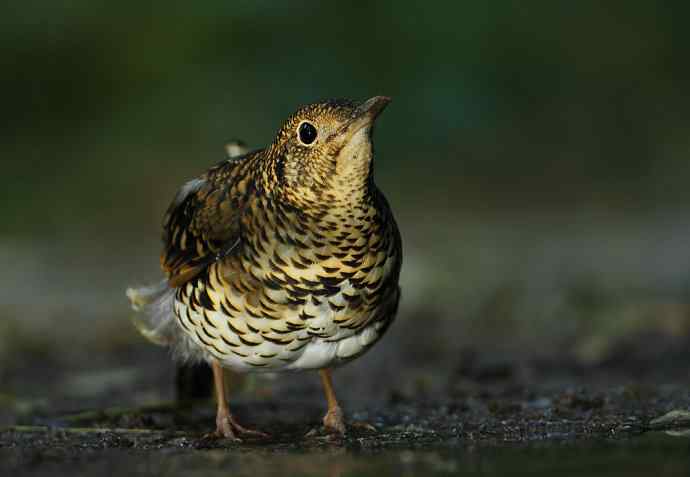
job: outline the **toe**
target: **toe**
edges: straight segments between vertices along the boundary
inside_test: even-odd
[[[229,439],[238,442],[242,441],[237,435],[234,428],[227,419],[217,425],[216,433],[217,437]]]
[[[225,421],[228,427],[232,433],[236,438],[237,434],[254,437],[261,438],[266,438],[270,437],[270,435],[261,431],[247,428],[243,426],[230,414]]]
[[[323,420],[324,427],[330,432],[339,434],[344,435],[346,431],[342,410],[338,407],[328,411]]]
[[[351,426],[356,429],[357,429],[374,433],[378,432],[378,429],[376,427],[369,423],[364,421],[354,421],[356,422],[351,422]]]

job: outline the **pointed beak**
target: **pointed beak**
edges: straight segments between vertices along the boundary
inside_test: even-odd
[[[365,101],[355,109],[351,118],[338,128],[336,132],[331,137],[333,138],[343,136],[351,137],[355,133],[364,127],[371,126],[375,120],[390,102],[391,98],[384,96],[375,96]]]
[[[355,113],[356,117],[363,116],[368,116],[373,121],[385,108],[391,101],[391,98],[386,96],[375,96],[362,103],[357,109]]]

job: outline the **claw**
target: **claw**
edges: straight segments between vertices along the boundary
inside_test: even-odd
[[[349,424],[354,428],[374,433],[378,433],[378,429],[376,427],[369,423],[364,421],[356,421]]]
[[[246,428],[239,424],[229,410],[225,397],[225,388],[223,379],[224,377],[222,368],[216,360],[211,363],[213,372],[216,395],[218,405],[216,417],[216,431],[212,437],[221,438],[227,438],[237,442],[241,441],[240,435],[250,436],[260,438],[267,438],[271,436],[260,431]]]
[[[216,419],[216,426],[215,437],[230,439],[236,442],[241,442],[242,440],[239,436],[245,436],[259,438],[270,438],[269,434],[256,430],[247,428],[239,424],[236,420],[233,415],[228,412],[219,412]]]
[[[346,432],[346,428],[343,417],[343,413],[340,407],[334,407],[329,409],[323,419],[323,424],[327,432],[337,434],[344,436]]]

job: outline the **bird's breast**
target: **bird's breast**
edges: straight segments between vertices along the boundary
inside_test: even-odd
[[[393,317],[398,298],[399,247],[384,227],[380,226],[374,211],[364,208],[345,215],[305,216],[255,204],[256,212],[245,221],[241,247],[238,252],[211,265],[205,275],[179,291],[175,310],[181,325],[192,340],[217,359],[236,369],[311,369],[349,360],[361,354],[379,338]]]

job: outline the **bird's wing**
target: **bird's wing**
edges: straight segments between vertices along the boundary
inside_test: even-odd
[[[164,248],[160,257],[161,265],[168,278],[168,282],[171,287],[178,287],[193,278],[212,262],[227,255],[238,247],[240,240],[240,218],[243,207],[243,200],[249,181],[248,156],[235,157],[220,163],[201,176],[190,181],[181,187],[166,213],[163,224],[163,236]]]
[[[235,140],[228,141],[225,145],[225,149],[226,155],[229,159],[245,155],[249,150],[244,142],[240,140],[235,139]]]

